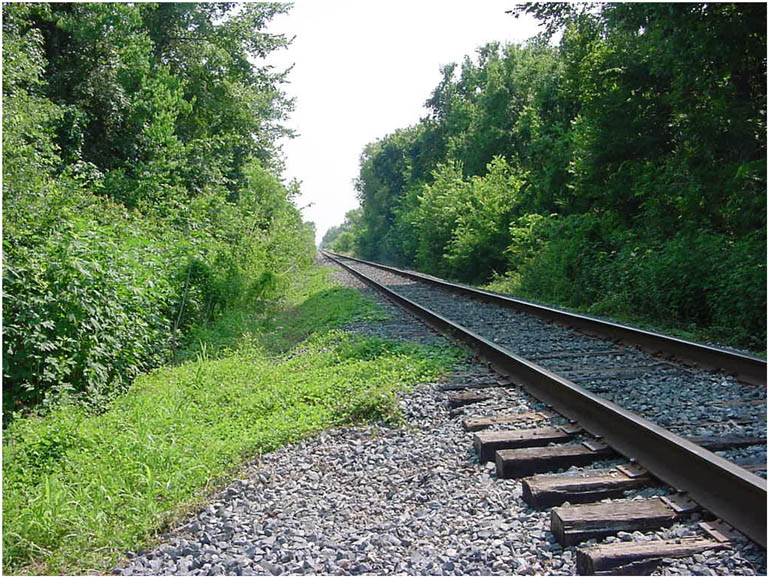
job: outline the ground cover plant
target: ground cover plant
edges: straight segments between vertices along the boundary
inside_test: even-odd
[[[328,427],[368,420],[398,420],[397,390],[434,379],[451,368],[458,358],[454,348],[411,345],[355,336],[340,329],[346,322],[384,319],[379,307],[353,290],[329,284],[324,270],[302,271],[282,302],[262,312],[230,312],[198,336],[199,342],[188,347],[182,355],[187,361],[139,376],[124,395],[118,396],[102,414],[90,412],[81,404],[63,404],[42,415],[14,419],[3,435],[3,568],[5,573],[78,574],[108,572],[124,552],[149,543],[162,526],[200,502],[212,490],[233,476],[242,462]]]
[[[107,571],[123,552],[147,542],[163,525],[235,473],[244,460],[331,425],[395,417],[395,390],[435,376],[451,362],[453,353],[355,338],[337,329],[352,319],[377,319],[377,309],[353,291],[331,286],[317,270],[309,270],[315,254],[313,224],[304,222],[294,202],[299,184],[284,181],[278,139],[291,133],[282,125],[293,106],[282,90],[286,73],[267,65],[266,56],[290,43],[288,37],[267,31],[270,20],[290,7],[279,3],[5,3],[3,11],[3,565],[5,573],[98,573]]]

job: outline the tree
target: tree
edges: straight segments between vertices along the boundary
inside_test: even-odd
[[[250,63],[287,44],[286,38],[263,31],[271,17],[288,8],[278,4],[7,4],[3,6],[3,149],[4,408],[49,401],[78,392],[79,399],[99,409],[138,374],[171,359],[191,329],[236,306],[254,308],[279,291],[287,275],[312,261],[314,231],[291,202],[297,193],[296,184],[285,185],[276,174],[281,165],[275,139],[286,132],[280,125],[292,103],[282,93],[283,74]]]
[[[529,13],[544,23],[545,33],[521,45],[486,44],[458,64],[443,66],[441,79],[426,102],[430,114],[413,127],[394,132],[364,149],[358,183],[363,221],[352,244],[362,256],[410,265],[441,275],[482,282],[508,268],[509,287],[537,299],[551,299],[564,305],[708,327],[725,338],[760,345],[764,338],[766,195],[766,6],[761,4],[705,3],[527,3],[510,11],[515,15]],[[726,295],[739,294],[743,310],[761,313],[741,317]],[[556,47],[549,44],[558,32],[562,35]]]

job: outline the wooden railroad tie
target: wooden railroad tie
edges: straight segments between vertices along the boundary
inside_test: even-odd
[[[460,392],[458,393],[453,393],[448,395],[447,398],[450,408],[454,409],[471,404],[487,400],[492,396],[470,392]]]
[[[599,538],[615,534],[620,531],[628,532],[650,530],[672,525],[675,521],[699,509],[698,505],[681,495],[637,500],[558,507],[551,510],[551,531],[562,546],[572,546],[592,538]]]
[[[598,460],[615,456],[615,452],[606,445],[597,441],[587,441],[580,444],[566,444],[547,447],[535,448],[505,449],[497,451],[495,456],[496,466],[496,471],[498,478],[518,478],[551,471],[572,466],[586,466]]]
[[[496,416],[487,416],[466,418],[462,421],[462,425],[465,430],[469,432],[474,432],[488,428],[492,426],[512,424],[525,421],[543,421],[555,417],[556,413],[538,411],[540,412],[526,412],[515,414],[511,414]]]
[[[594,502],[607,498],[622,498],[625,491],[642,488],[650,483],[651,479],[646,470],[634,465],[630,464],[611,469],[592,476],[565,476],[539,475],[522,480],[522,497],[525,502],[534,508],[545,508],[560,505],[565,502],[576,503]]]
[[[520,430],[512,430],[481,432],[474,435],[474,447],[478,455],[480,464],[495,460],[495,452],[502,449],[516,449],[546,446],[551,443],[565,442],[571,439],[573,435],[581,431],[580,427],[570,425],[562,426]]]
[[[693,422],[680,422],[669,424],[662,422],[658,424],[669,430],[697,427],[706,428],[710,426],[728,426],[738,424],[749,424],[757,420],[756,416],[753,417],[731,418],[724,420],[701,421]]]
[[[587,352],[583,351],[562,351],[546,354],[527,356],[527,359],[533,361],[559,359],[580,358],[589,358],[593,357],[614,355],[615,356],[625,356],[633,353],[633,351],[626,351],[618,349],[614,349],[610,350],[604,350]]]
[[[664,558],[679,558],[710,550],[719,550],[729,547],[734,534],[722,524],[713,522],[699,524],[707,533],[708,537],[687,537],[679,539],[639,542],[625,542],[590,546],[577,549],[577,571],[578,575],[636,575],[649,574]]]
[[[649,574],[660,562],[664,558],[675,558],[689,556],[703,551],[722,549],[729,546],[714,540],[697,538],[693,537],[674,540],[639,542],[626,542],[591,546],[577,551],[577,574],[582,575],[638,575]]]
[[[741,435],[729,434],[721,435],[709,435],[685,437],[690,441],[712,452],[757,445],[766,445],[767,442],[766,437],[750,437]]]
[[[745,400],[741,399],[722,401],[712,403],[716,406],[725,407],[757,406],[762,406],[767,404],[767,398],[761,398],[759,399],[755,399]]]
[[[619,377],[633,377],[657,370],[663,366],[668,366],[669,364],[665,362],[658,362],[645,366],[622,367],[600,368],[566,369],[559,373],[571,380],[582,378],[591,379],[599,377],[604,377],[608,379]]]

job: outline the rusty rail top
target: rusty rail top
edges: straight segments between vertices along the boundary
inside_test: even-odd
[[[420,318],[439,331],[447,333],[473,347],[498,370],[509,375],[512,380],[536,398],[550,405],[564,416],[581,424],[585,430],[604,441],[620,454],[635,461],[665,483],[680,491],[687,492],[691,498],[762,546],[766,548],[767,481],[727,460],[631,412],[592,393],[532,362],[520,357],[464,327],[394,292],[324,251],[325,255],[353,274]]]

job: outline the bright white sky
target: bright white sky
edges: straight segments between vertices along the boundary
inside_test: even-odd
[[[490,41],[521,42],[538,33],[537,25],[528,17],[515,18],[504,13],[516,4],[512,1],[486,0],[466,1],[432,0],[322,1],[298,0],[289,14],[276,17],[267,29],[271,32],[297,36],[290,48],[272,56],[269,62],[283,69],[294,63],[285,88],[289,96],[296,97],[296,108],[288,125],[299,133],[298,137],[282,142],[286,160],[285,178],[300,180],[302,194],[298,202],[305,219],[315,223],[318,243],[329,227],[342,223],[345,212],[358,206],[353,181],[358,175],[360,155],[365,145],[398,129],[417,123],[427,112],[423,105],[441,78],[440,69],[445,64],[461,61],[466,54],[475,55],[476,48]]]

